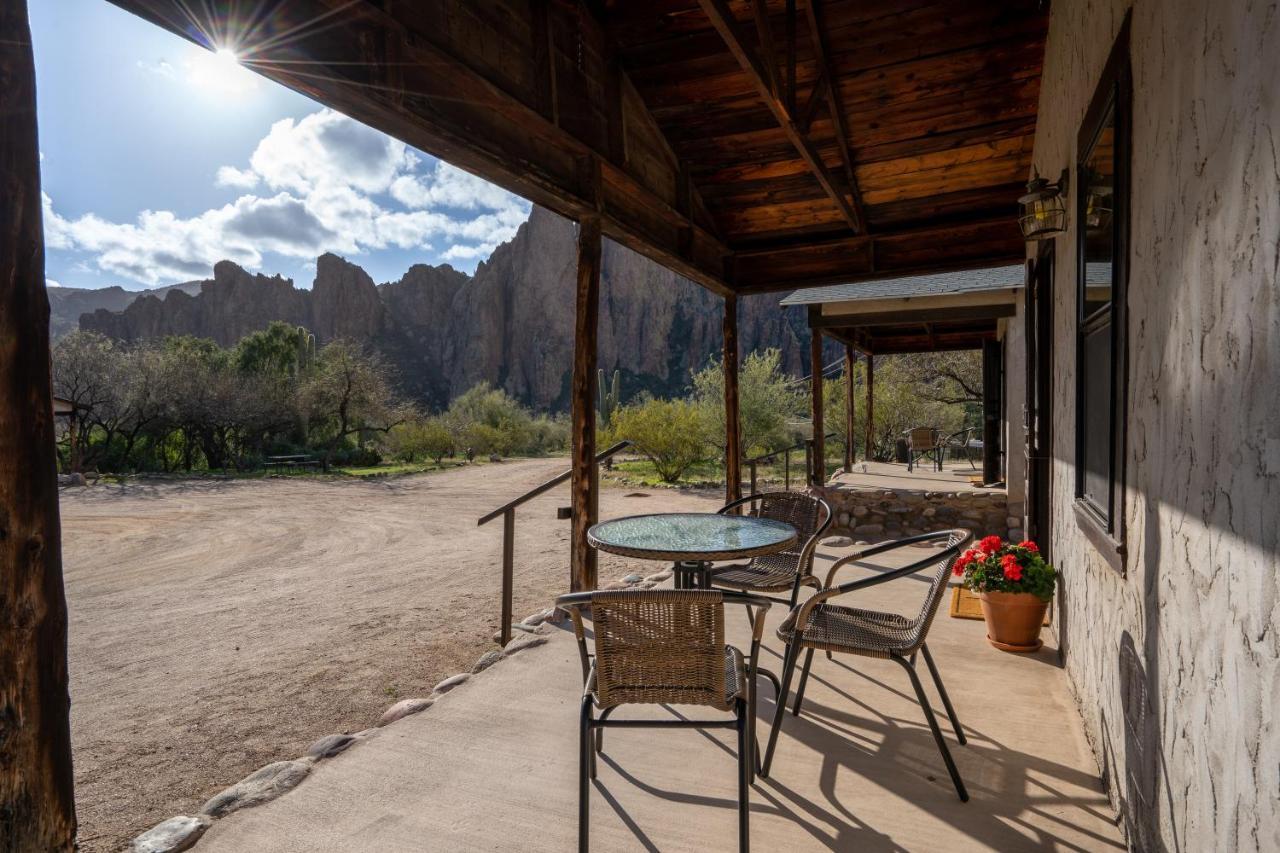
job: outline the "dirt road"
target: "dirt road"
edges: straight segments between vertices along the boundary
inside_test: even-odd
[[[379,482],[277,480],[162,483],[65,490],[62,497],[66,582],[70,613],[72,724],[82,850],[115,852],[136,833],[174,814],[194,812],[206,798],[269,761],[296,757],[321,735],[368,728],[396,698],[425,695],[439,679],[467,668],[494,643],[500,585],[501,522],[477,529],[477,517],[565,468],[565,459],[546,459],[487,465]],[[568,585],[568,522],[555,520],[555,506],[567,503],[567,487],[560,487],[517,512],[516,618],[540,609]],[[604,489],[600,516],[717,506],[713,498],[656,490]],[[601,557],[602,580],[656,566]]]

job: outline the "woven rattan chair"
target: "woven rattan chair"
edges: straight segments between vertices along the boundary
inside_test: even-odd
[[[967,741],[926,643],[927,635],[946,589],[952,566],[972,534],[964,530],[950,530],[916,536],[879,545],[842,558],[832,566],[823,589],[790,613],[778,629],[778,636],[787,643],[781,691],[760,775],[767,777],[785,712],[788,693],[801,650],[806,654],[792,713],[799,715],[814,653],[818,649],[831,653],[853,654],[894,660],[906,669],[924,714],[960,799],[967,802],[968,795],[915,669],[916,653],[922,654],[960,745]],[[928,570],[930,583],[921,610],[914,618],[834,604],[833,598]],[[945,549],[908,565],[870,578],[831,586],[837,571],[852,562],[914,544],[941,542]]]
[[[807,585],[819,589],[821,584],[812,573],[814,551],[822,535],[831,524],[832,508],[823,500],[800,492],[768,492],[745,497],[729,503],[718,512],[723,514],[747,506],[751,515],[787,523],[795,527],[798,534],[796,545],[785,551],[752,559],[745,564],[734,564],[713,568],[710,572],[711,586],[760,593],[790,592],[789,599],[773,599],[792,607],[796,605],[801,587]]]
[[[579,786],[579,850],[583,853],[589,849],[589,780],[596,776],[596,754],[603,749],[603,728],[732,728],[737,730],[739,774],[739,850],[749,851],[749,788],[755,777],[754,677],[769,599],[760,596],[715,590],[622,590],[575,593],[559,597],[556,605],[570,612],[582,660],[584,691],[581,706]],[[632,704],[673,704],[702,706],[733,714],[732,719],[609,720],[616,708]],[[748,656],[725,644],[724,603],[745,604],[753,618],[752,642]],[[588,653],[582,610],[590,606],[595,654]]]
[[[921,459],[930,458],[933,462],[936,470],[940,471],[942,467],[942,455],[944,447],[941,441],[939,429],[929,427],[918,427],[908,430],[908,465],[907,470],[911,471]]]

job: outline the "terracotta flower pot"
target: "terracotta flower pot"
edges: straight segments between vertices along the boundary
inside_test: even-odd
[[[1013,652],[1035,652],[1043,645],[1039,637],[1048,604],[1032,593],[1011,593],[990,591],[978,594],[987,627],[989,642],[998,649]]]

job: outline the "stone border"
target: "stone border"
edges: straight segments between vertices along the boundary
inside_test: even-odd
[[[437,683],[429,696],[402,699],[386,709],[374,726],[354,734],[331,734],[318,739],[298,759],[277,761],[260,768],[209,799],[195,816],[179,815],[163,821],[135,837],[128,848],[128,853],[178,853],[192,848],[214,821],[240,810],[270,802],[298,786],[319,762],[330,759],[363,741],[376,737],[383,728],[405,718],[425,711],[450,692],[463,686],[473,677],[512,655],[548,642],[547,624],[562,624],[567,618],[563,612],[553,607],[537,612],[512,625],[513,637],[503,648],[490,650],[480,657],[470,671],[458,673]],[[634,573],[601,588],[610,590],[632,588],[649,589],[672,577],[671,569],[644,577]]]
[[[976,537],[992,534],[1017,542],[1024,538],[1021,518],[1012,513],[1006,492],[1000,491],[933,491],[863,487],[857,488],[844,484],[830,484],[810,492],[826,500],[832,509],[833,517],[828,533],[859,539],[893,539],[951,528],[963,528],[973,531]]]

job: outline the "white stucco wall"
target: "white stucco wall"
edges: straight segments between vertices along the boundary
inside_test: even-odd
[[[1055,441],[1053,538],[1062,575],[1068,674],[1113,797],[1123,810],[1133,849],[1219,851],[1280,849],[1280,447],[1280,13],[1275,2],[1139,1],[1132,4],[1131,57],[1134,78],[1127,466],[1127,575],[1109,568],[1079,531],[1073,514],[1075,230],[1058,239],[1055,288]],[[1034,158],[1041,174],[1053,176],[1075,160],[1076,133],[1128,6],[1126,0],[1054,0]]]
[[[1026,482],[1025,419],[1026,384],[1025,365],[1025,294],[1020,290],[1016,296],[1016,315],[1001,322],[1004,345],[1004,387],[1006,418],[1004,425],[1003,446],[1005,454],[1005,470],[1009,515],[1017,517],[1024,515],[1024,499]],[[1025,530],[1025,522],[1021,527]]]

